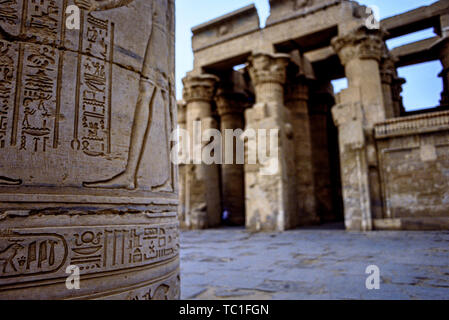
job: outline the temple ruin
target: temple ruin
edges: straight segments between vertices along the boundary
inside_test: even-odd
[[[223,212],[227,213],[226,223],[245,226],[252,231],[281,231],[297,227],[343,220],[348,231],[449,229],[449,1],[441,1],[383,20],[376,26],[366,7],[349,0],[270,0],[271,12],[265,27],[261,28],[256,7],[251,5],[193,28],[194,69],[184,77],[184,98],[178,104],[178,124],[192,133],[192,121],[202,120],[203,129],[279,129],[277,174],[270,176],[261,175],[264,163],[237,165],[211,165],[187,163],[180,166],[180,217],[182,227],[190,229],[213,228],[223,224]],[[443,67],[441,78],[444,84],[440,106],[420,112],[405,112],[400,92],[405,81],[398,76],[397,68],[439,59]],[[388,50],[385,41],[432,27],[438,36]],[[347,77],[348,88],[335,95],[330,81]]]

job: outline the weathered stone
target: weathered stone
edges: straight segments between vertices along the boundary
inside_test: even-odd
[[[0,5],[0,93],[1,97],[0,154],[0,299],[173,299],[179,297],[179,254],[177,210],[177,169],[170,160],[170,133],[176,123],[176,107],[174,81],[174,0],[75,1],[81,8],[81,30],[66,30],[65,9],[74,1],[39,0],[2,1]],[[73,291],[66,289],[66,268],[70,265],[79,266],[81,278],[80,290]]]
[[[186,196],[186,214],[185,223],[188,228],[199,229],[218,226],[221,221],[221,208],[219,178],[219,168],[216,164],[208,165],[201,163],[186,164],[186,184],[185,188]],[[218,129],[218,123],[213,117],[212,105],[215,93],[218,78],[212,75],[200,74],[202,75],[190,75],[183,79],[184,87],[184,99],[187,103],[186,118],[186,127],[190,135],[191,147],[190,153],[194,158],[198,151],[201,157],[201,150],[195,150],[195,140],[196,123],[201,120],[201,126],[199,134],[200,138],[207,129]],[[209,143],[198,142],[203,147]]]
[[[195,28],[192,40],[194,52],[194,74],[210,73],[218,76],[222,87],[228,75],[238,73],[246,82],[240,86],[252,108],[246,110],[243,123],[232,116],[242,103],[229,98],[221,90],[215,98],[218,113],[216,128],[280,129],[277,150],[280,171],[268,176],[261,174],[267,164],[250,163],[250,156],[258,153],[258,138],[245,135],[245,211],[247,227],[252,230],[283,230],[305,224],[341,220],[343,215],[348,230],[397,229],[446,229],[449,206],[444,200],[447,192],[440,189],[445,185],[440,178],[445,179],[445,160],[446,114],[433,112],[446,110],[449,103],[449,63],[448,58],[449,2],[441,1],[382,20],[379,26],[366,6],[347,0],[270,0],[270,15],[264,28],[259,28],[256,11],[253,6],[246,7]],[[438,59],[444,67],[441,75],[444,84],[441,105],[432,110],[413,112],[424,116],[418,119],[409,119],[400,94],[405,80],[398,76],[397,68]],[[222,165],[221,200],[225,208],[241,198],[241,191],[234,182],[241,179],[234,166]],[[428,28],[434,28],[436,36],[400,46],[390,51],[384,41]],[[347,78],[349,87],[335,97],[330,82],[342,78]],[[415,189],[414,169],[420,178],[425,179],[424,190]],[[421,177],[421,168],[429,171],[428,177]],[[399,203],[407,203],[415,207],[407,209]],[[237,72],[235,65],[246,64]],[[201,207],[206,208],[206,201],[200,201]],[[387,154],[393,158],[384,163]],[[209,107],[214,117],[213,102]],[[394,179],[401,181],[401,186],[395,184]],[[414,195],[406,199],[407,191]]]
[[[244,111],[247,106],[247,97],[243,92],[239,92],[232,87],[223,87],[218,90],[215,100],[220,118],[222,136],[224,162],[221,166],[221,195],[223,211],[228,213],[228,222],[233,225],[245,225],[245,220],[244,182],[244,163],[239,161],[237,153],[237,147],[244,129],[244,118],[243,120]],[[232,133],[232,140],[229,140],[229,134]],[[232,143],[227,144],[227,140]],[[225,158],[227,154],[229,159]],[[233,155],[231,159],[229,155]],[[228,133],[227,130],[232,130]]]
[[[267,230],[275,230],[282,231],[290,228],[291,215],[295,214],[296,205],[295,196],[294,180],[288,177],[295,175],[294,164],[294,154],[288,151],[292,149],[293,138],[289,133],[287,123],[291,119],[289,110],[284,105],[284,86],[286,79],[286,74],[289,56],[282,54],[273,55],[258,52],[249,58],[249,72],[255,88],[256,103],[253,108],[246,110],[246,129],[267,129],[267,141],[273,133],[278,146],[271,145],[271,139],[267,154],[277,156],[264,163],[258,158],[258,170],[245,170],[246,220],[247,229],[256,231]],[[256,143],[261,143],[259,135]]]
[[[296,199],[298,203],[295,210],[298,214],[291,214],[291,227],[309,225],[319,222],[317,211],[315,195],[315,186],[313,160],[312,144],[311,120],[309,112],[309,86],[304,78],[300,77],[288,83],[286,97],[286,107],[290,110],[292,118],[291,122],[294,129],[294,137],[296,172],[296,179],[294,187],[297,193]]]

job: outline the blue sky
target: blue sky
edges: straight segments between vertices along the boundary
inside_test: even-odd
[[[197,25],[245,6],[254,2],[258,10],[262,26],[269,14],[268,0],[176,0],[176,13],[177,23],[176,38],[177,96],[179,100],[182,96],[182,84],[181,80],[193,67],[193,54],[191,48],[191,28]],[[442,88],[442,80],[436,76],[443,70],[440,62],[436,61],[415,66],[398,69],[400,76],[407,79],[407,83],[404,87],[404,104],[409,111],[438,105]],[[380,18],[385,18],[425,5],[433,3],[437,0],[359,0],[358,2],[365,5],[373,5],[380,8]],[[390,49],[400,45],[430,37],[434,35],[433,30],[425,30],[420,32],[388,41]],[[334,81],[334,86],[337,92],[347,86],[344,80]]]

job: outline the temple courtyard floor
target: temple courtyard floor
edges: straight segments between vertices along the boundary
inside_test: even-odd
[[[182,299],[234,299],[245,300],[284,299],[289,300],[312,299],[449,299],[449,232],[389,232],[351,233],[335,228],[324,228],[297,230],[277,234],[271,233],[251,234],[240,228],[223,229],[200,231],[185,231],[181,233],[181,251]],[[380,271],[380,290],[368,290],[366,284],[367,279],[370,275],[366,273],[367,266],[376,265]]]

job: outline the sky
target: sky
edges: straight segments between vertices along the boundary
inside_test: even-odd
[[[182,79],[188,71],[193,69],[193,53],[191,47],[191,29],[195,26],[248,5],[254,3],[258,10],[262,27],[269,15],[269,7],[268,0],[176,0],[176,60],[177,98],[182,99]],[[442,69],[441,63],[436,61],[398,69],[400,76],[408,81],[403,87],[404,106],[410,111],[439,105],[440,95],[442,88],[442,80],[438,76]],[[405,12],[421,6],[433,3],[437,0],[359,0],[358,2],[365,5],[378,7],[381,19]],[[425,30],[406,36],[390,40],[386,43],[390,49],[408,43],[434,36],[433,30]],[[347,82],[343,79],[333,82],[336,93],[348,86]]]

